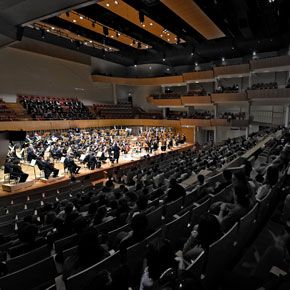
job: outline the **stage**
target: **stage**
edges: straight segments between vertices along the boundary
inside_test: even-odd
[[[35,193],[39,193],[52,188],[66,186],[70,181],[70,176],[68,172],[64,172],[64,168],[62,163],[58,162],[59,163],[55,163],[55,167],[60,170],[59,173],[60,178],[54,178],[50,177],[47,181],[43,179],[40,175],[40,170],[36,167],[32,168],[29,164],[23,163],[20,165],[25,173],[29,174],[27,181],[23,184],[23,188],[21,188],[20,184],[16,184],[16,189],[14,190],[12,185],[12,191],[4,191],[1,185],[0,191],[0,198],[10,197],[14,196],[18,196],[24,193],[28,195]],[[142,157],[147,154],[145,150],[140,153],[128,154],[121,154],[118,164],[114,163],[107,162],[99,168],[94,170],[90,170],[86,168],[84,164],[77,164],[83,167],[80,170],[79,174],[75,175],[76,179],[79,180],[89,179],[90,182],[95,183],[100,183],[104,181],[110,171],[116,168],[128,167],[132,166],[137,165],[137,163],[143,161]],[[184,151],[188,149],[192,148],[193,144],[187,143],[165,151],[158,150],[154,153],[150,154],[150,158],[154,159],[154,157],[171,152],[176,151]],[[4,176],[4,171],[0,169],[0,176],[1,184],[3,184]],[[31,183],[29,187],[27,187],[27,183]]]

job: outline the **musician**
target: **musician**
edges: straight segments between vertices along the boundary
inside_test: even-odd
[[[33,148],[32,144],[30,144],[27,149],[27,161],[30,162],[34,159],[35,161],[37,158],[37,157],[34,147]]]
[[[101,163],[97,161],[97,159],[94,153],[93,152],[88,154],[87,154],[83,161],[83,163],[87,163],[87,167],[91,170],[94,170],[96,167],[99,168],[101,167]]]
[[[41,157],[38,157],[36,161],[36,165],[38,166],[39,170],[43,170],[44,171],[45,179],[49,179],[49,178],[52,172],[54,178],[58,176],[59,170],[60,169],[55,168],[53,163],[50,162],[50,160],[45,160]]]
[[[22,183],[26,181],[29,175],[23,172],[20,165],[19,164],[19,160],[13,160],[15,161],[10,160],[6,162],[4,168],[4,172],[5,174],[9,173],[11,179],[19,179],[19,183]]]
[[[69,172],[72,174],[78,174],[81,167],[76,164],[73,159],[72,155],[73,154],[69,155],[65,158],[64,163],[64,169],[68,168]]]
[[[113,164],[114,162],[115,160],[117,164],[118,163],[120,155],[120,147],[119,147],[117,142],[115,142],[115,143],[112,149],[114,150],[112,150],[113,152]]]

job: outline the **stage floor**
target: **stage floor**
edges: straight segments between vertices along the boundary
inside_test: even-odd
[[[55,181],[52,177],[49,179],[49,183],[45,183],[39,179],[40,175],[40,171],[36,165],[35,170],[34,174],[34,168],[24,163],[20,165],[25,173],[29,174],[27,181],[34,180],[34,184],[28,188],[16,190],[14,193],[5,191],[0,186],[0,197],[4,197],[9,196],[23,192],[28,191],[34,190],[38,190],[41,188],[45,189],[49,185],[55,185],[59,183],[63,183],[64,181],[68,181],[70,178],[69,174],[64,172],[64,168],[62,163],[55,163],[55,167],[60,170],[59,172],[59,176],[63,176],[63,178]],[[112,168],[121,167],[140,160],[146,153],[143,149],[142,152],[137,154],[126,154],[128,155],[121,154],[118,164],[107,162],[99,168],[94,170],[90,170],[86,168],[84,164],[78,164],[82,166],[79,174],[75,176],[78,178],[100,172],[100,173]],[[190,148],[194,145],[190,143],[185,144],[174,147],[170,150],[164,151],[158,150],[154,153],[149,155],[152,157],[156,156],[173,151],[185,150]],[[4,178],[4,171],[2,168],[0,171],[0,180],[2,185]],[[37,178],[35,179],[35,173]]]

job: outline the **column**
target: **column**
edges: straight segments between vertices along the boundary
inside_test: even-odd
[[[249,127],[246,127],[246,139],[248,139],[249,135]]]
[[[249,75],[249,84],[248,85],[250,89],[252,86],[252,72],[250,72]]]
[[[214,143],[218,142],[217,141],[217,131],[218,129],[215,125],[214,130]]]
[[[166,119],[167,117],[167,108],[163,108],[163,118]]]
[[[214,118],[217,119],[218,117],[218,104],[214,104]]]
[[[285,127],[288,128],[289,126],[289,105],[286,106],[285,117]]]
[[[186,83],[186,92],[188,93],[190,90],[190,84],[188,83]]]
[[[117,91],[116,84],[112,84],[113,95],[113,99],[114,105],[117,105],[118,101],[117,95]]]

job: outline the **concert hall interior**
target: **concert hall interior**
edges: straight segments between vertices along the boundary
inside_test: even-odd
[[[290,0],[69,0],[47,1],[25,0],[0,0],[0,290],[283,290],[290,289],[290,129]]]

